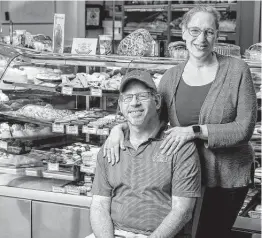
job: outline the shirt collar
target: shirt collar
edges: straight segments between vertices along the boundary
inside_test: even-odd
[[[148,139],[148,140],[143,143],[144,145],[144,143],[149,142],[155,140],[162,140],[165,134],[164,133],[164,132],[167,128],[167,123],[163,121],[160,124],[159,129],[154,132]],[[130,142],[130,132],[129,128],[124,131],[124,145],[127,146],[132,147],[132,146]]]

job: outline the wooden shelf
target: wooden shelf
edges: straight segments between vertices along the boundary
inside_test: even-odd
[[[194,7],[198,5],[209,6],[211,6],[215,8],[219,11],[236,11],[236,3],[230,3],[232,4],[226,3],[209,4],[211,3],[207,4],[172,4],[171,11],[187,11]],[[157,5],[124,5],[124,11],[127,12],[158,12],[167,11],[168,9],[168,5],[166,4],[159,5],[161,4]]]
[[[160,5],[160,4],[158,5],[125,5],[124,7],[124,11],[127,12],[162,12],[167,10],[168,6],[167,4]]]
[[[212,4],[208,3],[210,4],[172,4],[171,9],[171,11],[181,11],[185,12],[199,5],[206,6],[211,6],[215,8],[219,11],[236,11],[236,3],[229,4],[227,3],[222,3]]]
[[[164,30],[156,30],[158,29],[153,30],[145,28],[143,28],[149,31],[151,35],[155,35],[160,36],[164,34],[166,30],[162,29]],[[124,27],[124,33],[129,33],[127,34],[131,33],[136,30],[140,28],[136,27]]]

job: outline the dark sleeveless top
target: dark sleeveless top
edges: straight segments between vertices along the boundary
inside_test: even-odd
[[[211,86],[212,82],[208,84],[199,86],[191,86],[185,83],[184,79],[182,77],[178,85],[176,96],[176,111],[178,120],[181,126],[188,126],[192,125],[199,124],[199,119],[200,111],[206,97]]]

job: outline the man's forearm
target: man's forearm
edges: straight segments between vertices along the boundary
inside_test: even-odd
[[[182,210],[178,211],[172,210],[170,212],[165,218],[155,231],[148,237],[151,238],[160,238],[158,237],[165,238],[170,238],[175,236],[186,224],[192,217],[192,210]]]
[[[114,229],[112,220],[110,214],[107,210],[102,207],[91,206],[90,213],[90,217],[93,233],[94,233],[96,238],[114,238]]]

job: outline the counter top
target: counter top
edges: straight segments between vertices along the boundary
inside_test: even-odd
[[[52,185],[62,185],[68,183],[68,181],[59,180],[53,179],[47,179],[31,177],[18,175],[6,174],[0,174],[0,196],[12,197],[32,200],[63,204],[84,207],[90,207],[91,201],[91,197],[57,193],[52,192]]]

